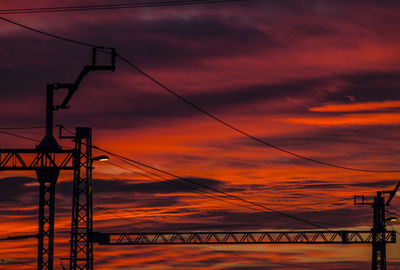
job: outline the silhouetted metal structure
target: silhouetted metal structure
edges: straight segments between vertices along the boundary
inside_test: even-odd
[[[372,244],[372,258],[371,269],[375,270],[379,269],[386,270],[386,244],[391,243],[396,243],[396,231],[386,231],[385,206],[388,206],[395,195],[400,185],[400,180],[392,191],[379,191],[374,198],[374,202],[370,203],[366,201],[364,196],[354,196],[354,204],[368,205],[372,205],[373,209],[373,226],[371,230],[365,231],[315,231],[264,231],[242,232],[147,232],[125,233],[107,233],[95,232],[91,235],[90,240],[101,245],[135,245],[139,246],[154,245],[178,245],[243,244]],[[383,194],[391,194],[386,203]]]
[[[381,270],[386,270],[386,242],[387,244],[386,237],[387,233],[386,229],[385,206],[389,206],[391,201],[394,197],[400,185],[400,180],[392,191],[378,191],[372,202],[366,201],[364,196],[354,196],[354,205],[371,205],[373,209],[373,226],[371,230],[373,236],[372,249],[372,258],[371,269],[374,270],[380,269]],[[383,195],[386,193],[391,194],[385,204],[385,199]]]
[[[77,128],[75,136],[62,138],[72,138],[75,143],[74,174],[73,189],[73,196],[70,251],[70,269],[93,269],[93,245],[88,239],[88,235],[92,233],[93,229],[92,184],[92,130],[89,128]],[[92,64],[84,67],[74,83],[64,84],[58,83],[54,84],[54,89],[68,89],[68,94],[60,105],[55,107],[55,109],[68,109],[68,105],[70,100],[78,88],[83,79],[89,72],[101,70],[108,71],[115,71],[115,58],[116,54],[113,48],[105,51],[111,55],[111,65],[98,65],[96,62],[98,49],[104,52],[104,48],[93,48],[92,53]]]
[[[69,138],[74,140],[75,148],[70,150],[62,149],[53,136],[53,112],[59,109],[68,109],[68,103],[78,88],[83,79],[89,72],[99,70],[115,70],[115,58],[116,54],[114,49],[93,48],[92,55],[92,64],[85,66],[74,83],[68,84],[47,84],[46,105],[46,135],[35,149],[0,149],[0,170],[31,170],[36,172],[39,183],[39,210],[38,235],[32,236],[38,238],[38,269],[53,269],[54,236],[55,198],[55,186],[61,170],[74,170],[73,189],[73,196],[69,268],[93,270],[93,242],[102,245],[174,245],[229,244],[372,244],[372,269],[386,269],[386,243],[396,243],[396,231],[386,231],[385,208],[393,198],[399,187],[400,181],[393,191],[378,192],[373,203],[366,202],[363,196],[355,196],[355,204],[372,205],[373,209],[373,228],[369,231],[264,231],[242,232],[203,232],[107,233],[93,232],[92,169],[92,129],[87,127],[77,127],[74,136],[62,137],[60,131],[60,138]],[[111,65],[96,65],[96,55],[98,50],[111,54]],[[67,88],[68,92],[61,105],[54,105],[54,91]],[[386,203],[383,194],[389,192],[390,196]],[[361,198],[361,202],[357,202],[357,198]]]
[[[39,197],[38,240],[38,269],[53,269],[54,230],[55,200],[55,186],[60,170],[74,170],[73,161],[74,150],[65,150],[58,148],[46,148],[42,143],[35,149],[0,149],[0,170],[31,170],[36,172],[39,182]]]
[[[229,244],[372,244],[376,242],[373,231],[254,231],[252,232],[181,232],[131,233],[103,233],[95,232],[92,237],[93,241],[101,245],[174,245]],[[396,231],[386,231],[383,237],[383,243],[396,243]]]
[[[93,216],[92,185],[92,130],[89,128],[76,128],[75,144],[75,148],[78,154],[74,160],[76,169],[74,171],[73,194],[72,220],[71,225],[70,256],[70,269],[93,269],[93,243],[89,239],[89,235],[91,235],[93,230]]]
[[[70,269],[93,269],[93,258],[92,243],[88,240],[88,236],[92,231],[91,180],[91,128],[77,128],[75,136],[71,137],[75,142],[75,150],[63,150],[57,142],[53,135],[53,112],[59,109],[67,109],[69,101],[78,88],[82,80],[90,71],[103,70],[115,71],[115,49],[110,49],[106,52],[111,55],[111,65],[96,65],[96,58],[97,50],[107,51],[103,48],[93,48],[92,55],[92,64],[85,66],[74,83],[70,84],[47,84],[46,95],[46,135],[35,149],[0,149],[0,170],[35,170],[39,183],[39,205],[38,238],[38,251],[37,266],[38,270],[47,269],[53,270],[54,236],[55,198],[55,186],[61,170],[74,170],[74,184],[73,215],[71,229],[71,252]],[[54,91],[63,88],[69,90],[61,105],[54,105]],[[80,254],[85,254],[82,265],[77,262],[82,260]],[[84,230],[80,227],[82,223],[86,224]],[[80,197],[85,196],[85,203]]]

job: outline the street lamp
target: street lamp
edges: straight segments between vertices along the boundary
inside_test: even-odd
[[[99,156],[92,158],[92,161],[108,161],[109,159],[109,157],[105,155],[100,155],[102,156]]]

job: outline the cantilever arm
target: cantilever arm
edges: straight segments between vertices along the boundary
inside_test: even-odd
[[[68,108],[68,104],[70,100],[78,88],[80,84],[84,78],[89,72],[99,70],[109,70],[114,71],[115,69],[115,49],[111,49],[111,65],[96,65],[96,48],[93,48],[93,54],[92,65],[88,65],[84,66],[84,67],[76,80],[73,84],[56,84],[56,88],[67,88],[68,90],[67,96],[63,100],[62,104],[56,107],[58,109],[66,109]]]
[[[82,70],[74,84],[70,84],[66,85],[68,89],[68,93],[66,97],[64,99],[61,105],[57,106],[59,108],[66,109],[68,108],[68,104],[74,93],[75,93],[83,79],[90,71],[94,70],[93,68],[95,67],[87,65],[82,69]],[[60,86],[64,86],[59,84],[59,89],[60,88],[62,88]]]
[[[400,181],[399,181],[396,186],[394,190],[392,191],[387,192],[390,193],[390,197],[388,199],[386,203],[386,206],[390,206],[389,205],[391,201],[394,197],[396,195],[398,188],[399,190],[400,185]]]

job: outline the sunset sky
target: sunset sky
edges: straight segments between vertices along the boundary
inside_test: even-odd
[[[306,157],[335,165],[366,170],[400,170],[400,3],[396,1],[253,0],[218,4],[72,12],[4,15],[2,9],[100,4],[114,4],[112,0],[68,1],[16,1],[0,1],[0,16],[43,31],[79,41],[116,48],[120,54],[181,96],[222,120],[268,143]],[[202,184],[304,219],[330,229],[369,229],[372,225],[372,207],[353,205],[353,196],[363,194],[372,198],[376,191],[393,189],[399,178],[400,173],[372,173],[344,170],[307,161],[261,144],[230,129],[184,103],[117,58],[115,72],[96,71],[87,76],[70,103],[70,109],[55,112],[55,122],[73,130],[77,127],[93,127],[93,144],[108,150]],[[94,173],[94,227],[96,231],[109,232],[285,230],[301,230],[320,229],[275,213],[249,209],[254,207],[166,175],[159,178],[111,158],[110,163],[96,163]],[[94,246],[95,269],[195,269],[230,270],[251,269],[369,269],[371,258],[371,245],[275,245],[139,247],[133,246]],[[73,83],[85,64],[90,64],[91,49],[35,33],[0,20],[0,130],[40,140],[44,135],[44,129],[6,130],[1,128],[44,126],[46,83]],[[0,177],[0,237],[37,233],[38,187],[34,172],[21,173],[2,171]],[[56,230],[55,269],[63,269],[59,259],[68,257],[72,188],[72,172],[62,172],[56,190]],[[0,242],[0,269],[33,269],[36,264],[36,239]],[[38,143],[0,133],[0,148],[34,148]],[[388,245],[388,269],[400,269],[400,244]],[[400,197],[395,197],[389,210],[399,214]],[[61,89],[55,96],[58,103],[67,93]],[[63,139],[60,144],[72,148],[72,142]],[[109,56],[105,54],[99,61],[108,65]],[[400,222],[386,228],[400,230]],[[124,3],[144,1],[120,0]],[[94,155],[105,154],[95,150]]]

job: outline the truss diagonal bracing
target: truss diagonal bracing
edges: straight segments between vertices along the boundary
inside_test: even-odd
[[[39,208],[38,231],[38,269],[53,269],[54,232],[55,202],[55,187],[60,170],[73,170],[73,156],[76,150],[63,150],[57,147],[45,147],[41,144],[35,149],[0,149],[0,170],[27,171],[36,171],[39,182]]]
[[[74,159],[74,167],[73,198],[72,217],[70,251],[70,269],[85,269],[89,270],[93,269],[93,243],[89,241],[89,235],[93,232],[92,191],[92,139],[91,134],[92,132],[90,128],[77,128],[75,140],[76,157]]]
[[[0,149],[0,170],[26,170],[49,169],[70,170],[74,170],[72,159],[74,150],[67,150],[57,149],[53,150],[41,149]]]
[[[192,232],[138,233],[93,233],[92,241],[104,245],[164,245],[213,244],[372,244],[377,238],[372,231],[277,231],[256,231],[254,232]],[[388,231],[383,234],[383,238],[378,240],[381,242],[390,243],[396,243],[396,235],[395,231]]]

